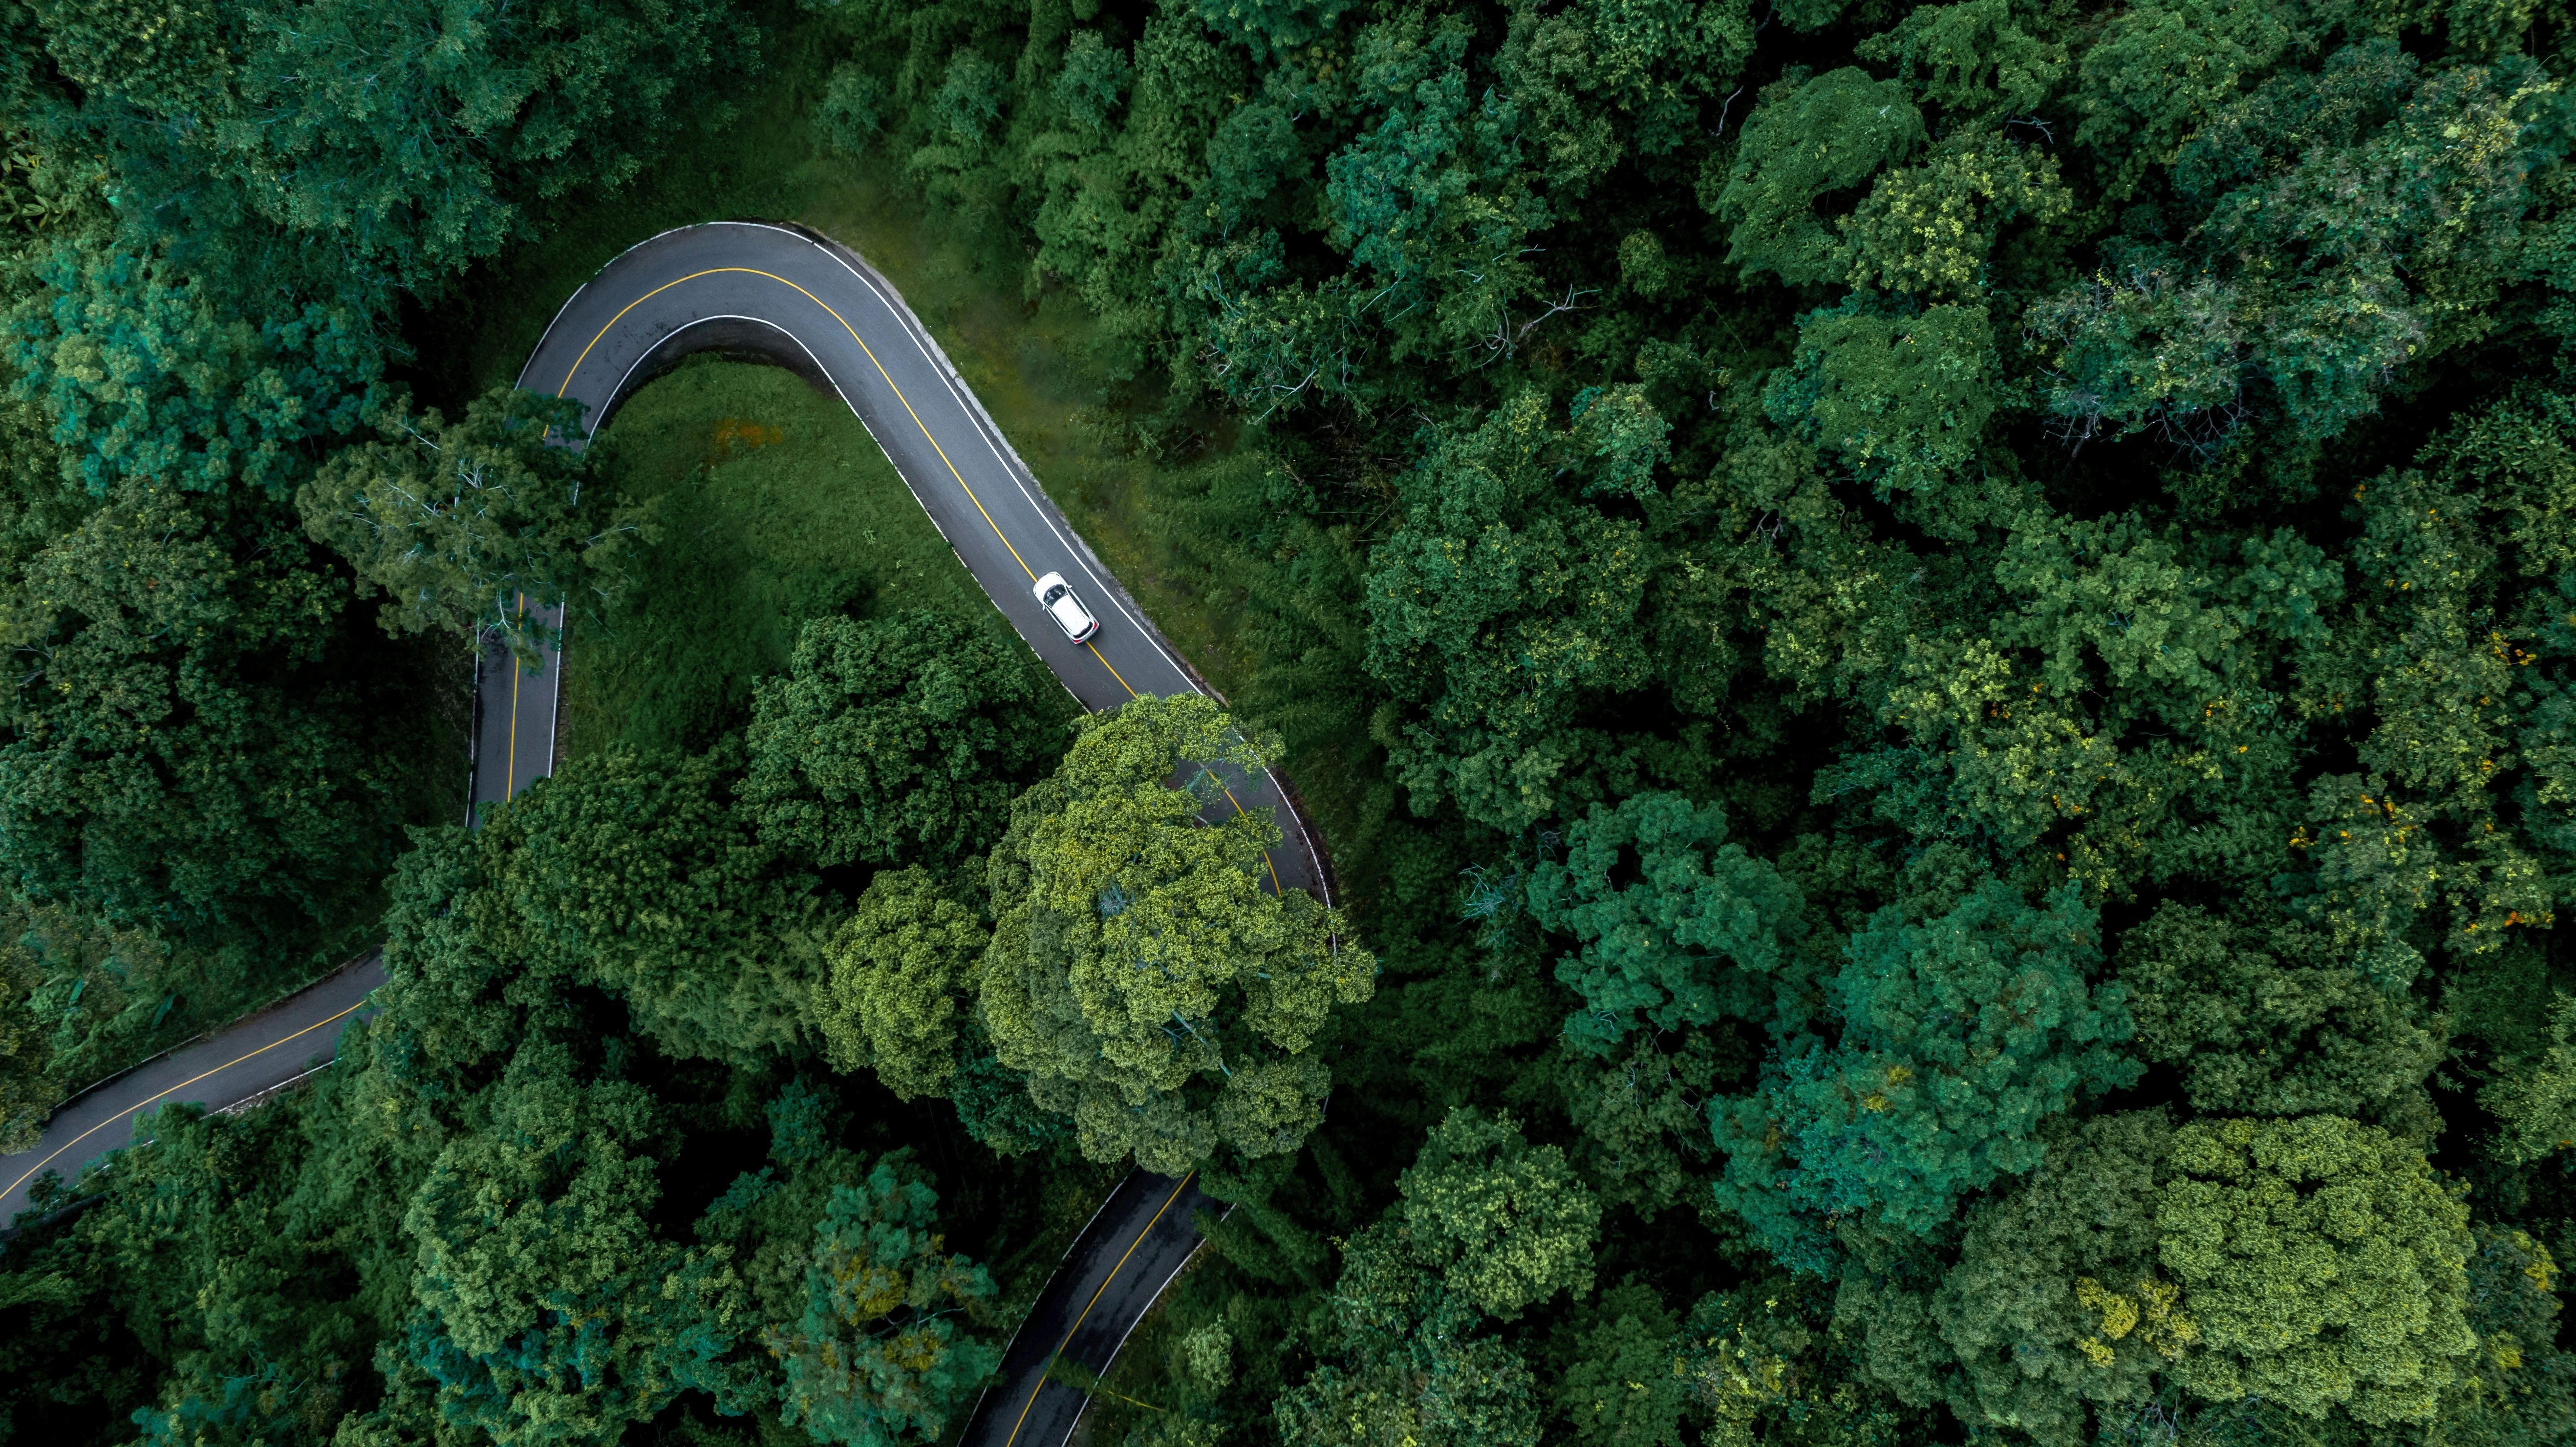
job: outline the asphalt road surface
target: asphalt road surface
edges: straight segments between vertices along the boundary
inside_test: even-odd
[[[520,376],[520,385],[583,402],[591,431],[602,429],[638,386],[694,353],[709,351],[786,367],[845,400],[885,452],[936,526],[1006,618],[1084,708],[1099,711],[1139,697],[1208,691],[1074,532],[893,287],[854,253],[809,231],[766,223],[721,222],[667,231],[622,253],[562,306]],[[1228,769],[1214,811],[1270,806],[1286,838],[1270,859],[1274,887],[1301,888],[1330,899],[1321,854],[1273,775],[1250,778]],[[487,659],[483,758],[490,758],[493,714],[502,713],[521,729],[517,771],[528,768],[526,734],[541,706],[551,739],[554,659],[544,680],[528,678],[506,709],[496,700]],[[1043,614],[1030,589],[1047,572],[1061,572],[1102,623],[1093,640],[1074,644]],[[497,780],[476,798],[505,796]],[[514,770],[510,790],[526,783]]]
[[[1102,711],[1137,697],[1208,691],[1073,531],[892,285],[852,252],[808,231],[766,223],[722,222],[668,231],[627,250],[562,306],[520,377],[521,386],[583,401],[591,430],[602,429],[637,386],[704,350],[786,367],[839,396],[865,425],[958,556],[1025,641],[1085,708]],[[1008,1347],[1001,1381],[983,1395],[962,1447],[1058,1447],[1071,1433],[1087,1398],[1046,1374],[1059,1356],[1101,1373],[1199,1243],[1191,1216],[1213,1204],[1189,1182],[1137,1172],[1117,1190],[1080,1235]],[[1269,859],[1273,888],[1303,888],[1329,901],[1329,880],[1310,830],[1273,775],[1226,770],[1210,812],[1270,806],[1285,838]],[[1044,573],[1061,572],[1102,624],[1090,642],[1071,643],[1038,607],[1030,586]],[[541,680],[507,670],[486,666],[481,708],[532,726],[531,686],[543,682],[550,731],[555,659]],[[526,733],[508,787],[523,787]],[[507,705],[497,695],[501,678],[519,689]],[[488,721],[480,759],[491,759]]]
[[[594,432],[639,385],[698,351],[785,366],[843,398],[872,434],[959,557],[1026,641],[1086,709],[1105,710],[1139,696],[1208,691],[1076,535],[889,282],[846,249],[798,228],[727,221],[666,232],[630,248],[564,304],[523,371],[521,385],[583,401]],[[1200,1244],[1191,1217],[1213,1204],[1190,1183],[1138,1172],[1120,1186],[1077,1239],[1007,1349],[1001,1380],[980,1399],[965,1447],[1057,1447],[1071,1434],[1087,1398],[1047,1374],[1059,1358],[1104,1373],[1121,1345]],[[172,1099],[220,1108],[253,1100],[327,1063],[339,1030],[383,976],[373,955],[283,1003],[88,1091],[57,1112],[34,1151],[0,1159],[0,1222],[26,1206],[26,1187],[49,1169],[65,1175],[131,1140],[132,1117]],[[511,797],[552,770],[560,676],[560,652],[548,649],[534,672],[492,647],[479,668],[473,807]],[[1310,830],[1275,775],[1225,770],[1209,811],[1271,807],[1285,839],[1269,858],[1272,888],[1303,888],[1329,901],[1330,880]],[[1061,571],[1102,623],[1090,642],[1069,642],[1036,605],[1030,585],[1045,572]]]
[[[172,1101],[220,1109],[259,1097],[330,1062],[342,1027],[364,1008],[368,994],[385,979],[379,958],[372,952],[306,990],[199,1041],[156,1058],[79,1095],[49,1118],[39,1143],[28,1152],[0,1158],[0,1225],[29,1208],[28,1188],[50,1170],[72,1181],[81,1167],[134,1141],[133,1119]]]
[[[519,667],[502,641],[487,638],[477,669],[477,701],[472,778],[472,822],[479,823],[484,805],[502,801],[552,772],[561,665],[560,648],[540,648],[540,667],[534,671]],[[548,628],[561,628],[562,608],[533,604],[523,596],[516,601],[521,614]]]

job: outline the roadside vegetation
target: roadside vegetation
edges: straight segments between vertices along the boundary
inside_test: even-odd
[[[619,602],[573,625],[566,653],[564,745],[576,757],[618,747],[701,750],[751,722],[754,683],[783,671],[806,621],[828,617],[886,618],[925,608],[986,636],[1020,663],[1029,677],[1033,710],[1072,714],[1073,705],[984,596],[847,405],[782,371],[702,357],[637,391],[595,443],[632,514],[653,536]]]
[[[5,10],[7,404],[0,613],[18,662],[0,752],[0,844],[16,942],[0,953],[0,1115],[21,1138],[74,1077],[306,973],[361,918],[387,943],[383,1006],[309,1092],[237,1118],[158,1117],[152,1146],[43,1196],[55,1216],[0,1252],[0,1435],[63,1443],[932,1443],[951,1439],[1055,1254],[1124,1169],[1190,1170],[1233,1210],[1101,1381],[1084,1432],[1122,1447],[2565,1443],[2576,1431],[2560,1265],[2576,1253],[2576,961],[2554,926],[2576,863],[2576,258],[2569,14],[2546,6],[2282,0],[1401,4],[613,0],[131,9],[49,0]],[[506,385],[560,300],[618,250],[665,226],[750,213],[818,225],[888,269],[1085,535],[1225,694],[1077,717],[965,581],[855,422],[788,376],[705,363],[658,381],[583,455],[544,445],[563,418]],[[501,585],[576,598],[571,760],[474,834],[451,824],[455,665]],[[1284,767],[1314,806],[1342,886],[1332,904],[1259,890],[1262,819],[1198,828],[1169,776],[1214,752]]]

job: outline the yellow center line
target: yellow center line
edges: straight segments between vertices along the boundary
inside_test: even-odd
[[[1066,1333],[1050,1360],[1061,1356],[1071,1339],[1100,1297],[1123,1269],[1127,1261],[1196,1174],[1192,1171],[1184,1176],[1103,1281]],[[1040,1377],[1005,1443],[1005,1447],[1015,1443],[1038,1394],[1043,1390],[1046,1380],[1042,1372]]]
[[[842,325],[888,386],[997,538],[1034,582],[1035,573],[1010,542],[901,391],[852,324],[820,297],[786,278],[756,268],[724,267],[703,270],[671,281],[635,299],[613,316],[580,352],[555,394],[560,398],[598,341],[637,305],[685,282],[714,274],[750,274],[776,281],[798,291]],[[1087,641],[1084,646],[1132,698],[1140,697],[1097,648]],[[1268,851],[1263,854],[1272,877],[1275,892],[1281,891],[1278,876]],[[513,685],[513,729],[515,725],[516,681]],[[1238,812],[1243,811],[1239,801],[1235,801]]]
[[[365,1005],[366,1001],[362,999],[329,1017],[168,1088],[141,1102],[130,1110],[122,1111],[84,1132],[38,1161],[18,1178],[0,1190],[0,1196],[15,1192],[23,1183],[45,1168],[55,1159],[109,1125],[130,1119],[133,1115],[179,1091],[339,1020]]]
[[[600,339],[637,305],[685,282],[713,274],[750,274],[776,281],[797,291],[839,322],[875,368],[985,521],[1033,582],[1037,576],[1009,541],[954,464],[852,324],[821,298],[794,282],[773,273],[746,267],[719,267],[692,273],[648,292],[619,311],[582,350],[555,395],[563,396],[579,367]]]
[[[1084,645],[1122,687],[1127,691],[1131,699],[1138,698],[1138,693],[1123,678],[1098,650],[1095,645],[1086,640]]]
[[[510,661],[511,677],[511,695],[503,785],[505,801],[515,790],[515,750],[521,671],[514,649]],[[517,619],[523,619],[525,614],[524,592],[517,594]]]

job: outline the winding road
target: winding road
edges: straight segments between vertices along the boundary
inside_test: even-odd
[[[849,404],[990,598],[1084,708],[1102,711],[1140,696],[1209,691],[1084,545],[893,286],[850,250],[806,229],[761,222],[719,222],[667,231],[629,248],[563,304],[521,374],[520,385],[583,402],[594,433],[638,387],[693,353],[710,351],[789,368]],[[964,1447],[1057,1447],[1070,1436],[1088,1398],[1047,1375],[1060,1356],[1098,1375],[1201,1242],[1191,1219],[1214,1204],[1192,1182],[1137,1172],[1119,1187],[1078,1237],[1007,1347],[1001,1380],[980,1399]],[[109,1082],[59,1110],[34,1151],[0,1160],[0,1221],[26,1205],[25,1185],[47,1168],[69,1174],[124,1141],[112,1127],[169,1098],[219,1107],[257,1098],[327,1059],[340,1022],[357,1010],[382,973],[371,958],[209,1039]],[[507,798],[553,770],[561,657],[550,650],[532,673],[493,649],[479,675],[472,808]],[[1330,876],[1311,830],[1275,776],[1227,770],[1208,806],[1212,814],[1270,806],[1285,836],[1268,860],[1273,889],[1303,888],[1329,901]],[[1069,642],[1038,608],[1029,585],[1045,572],[1061,571],[1103,624],[1088,643]]]

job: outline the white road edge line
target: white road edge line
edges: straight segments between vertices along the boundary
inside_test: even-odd
[[[721,222],[773,231],[817,250],[857,279],[896,321],[974,429],[1003,472],[1052,535],[1141,638],[1148,642],[1191,692],[1206,694],[1187,665],[1178,659],[1151,623],[1129,610],[1126,590],[1094,572],[1095,557],[1088,545],[1066,537],[1057,524],[1055,509],[1040,487],[1033,491],[1034,472],[1008,443],[948,358],[910,309],[887,296],[871,276],[813,237],[767,223]],[[1297,823],[1300,844],[1308,856],[1317,891],[1328,908],[1331,904],[1320,852],[1301,815],[1279,790],[1282,812]]]
[[[1031,1305],[1037,1300],[1043,1300],[1048,1290],[1054,1283],[1056,1275],[1061,1272],[1073,1253],[1100,1217],[1117,1199],[1127,1182],[1123,1179],[1120,1184],[1104,1197],[1092,1216],[1069,1242],[1055,1269],[1041,1286]],[[996,1383],[986,1387],[980,1391],[974,1407],[963,1419],[969,1427],[980,1412],[985,1398],[1000,1384]],[[1028,1314],[1023,1312],[1022,1318],[1002,1350],[1002,1360],[1007,1361],[1010,1351],[1026,1327]]]
[[[1211,1243],[1202,1235],[1196,1244],[1161,1282],[1156,1286],[1145,1310],[1132,1319],[1096,1375],[1096,1379],[1104,1380],[1114,1368],[1119,1355],[1136,1328],[1162,1304],[1163,1293],[1168,1290],[1171,1283]],[[1087,1394],[1065,1437],[1069,1443],[1077,1432],[1092,1400],[1091,1394]],[[1229,1203],[1219,1219],[1230,1215],[1233,1206]]]

